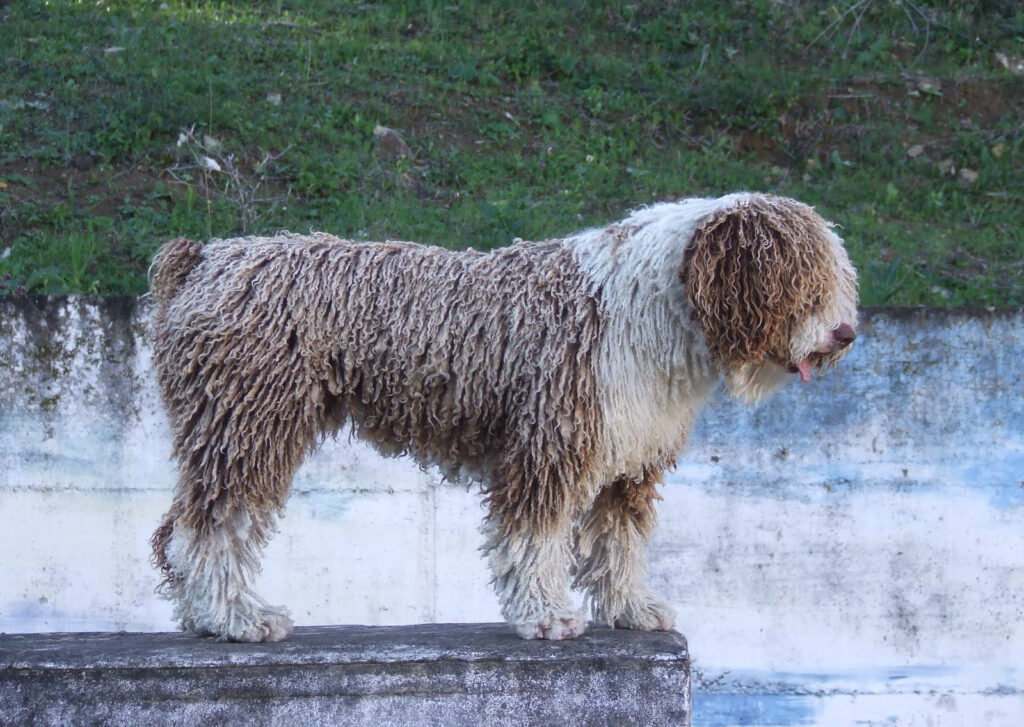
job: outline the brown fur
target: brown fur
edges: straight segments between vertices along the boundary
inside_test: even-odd
[[[182,238],[178,238],[163,245],[154,258],[152,265],[152,277],[150,283],[151,292],[157,301],[167,301],[173,298],[184,283],[188,275],[201,259],[202,244]]]
[[[261,513],[283,508],[294,472],[322,433],[331,433],[350,420],[356,433],[388,454],[410,453],[421,462],[487,473],[490,511],[504,533],[552,528],[568,509],[583,507],[597,433],[601,430],[600,412],[581,403],[596,400],[593,357],[602,322],[596,302],[565,249],[555,244],[520,244],[490,253],[453,252],[406,243],[357,244],[319,235],[214,242],[202,248],[182,239],[167,244],[156,258],[153,291],[158,304],[155,348],[160,387],[173,425],[181,475],[173,506],[152,540],[156,562],[172,582],[166,551],[176,519],[201,535],[240,506]],[[254,546],[263,546],[269,534],[259,527]]]
[[[592,606],[595,620],[613,625],[628,613],[637,611],[638,604],[630,604],[631,589],[638,590],[636,584],[642,582],[645,574],[636,564],[643,563],[643,549],[656,524],[655,501],[662,499],[656,489],[662,480],[664,466],[646,467],[641,478],[620,477],[600,492],[589,509],[577,523],[573,533],[576,560],[572,567],[573,580],[572,586],[585,592]]]
[[[708,216],[697,229],[684,258],[681,278],[713,354],[727,366],[768,359],[785,365],[790,363],[789,344],[794,326],[812,311],[828,304],[835,291],[835,272],[838,268],[833,250],[822,243],[822,219],[809,207],[793,200],[773,197],[757,197]],[[839,356],[818,355],[813,362],[819,366],[838,360]]]
[[[603,532],[616,528],[634,528],[643,538],[647,538],[653,530],[656,520],[654,501],[662,499],[656,490],[663,477],[663,468],[645,468],[643,475],[640,479],[621,477],[601,490],[593,504],[590,516],[597,522],[596,531]]]

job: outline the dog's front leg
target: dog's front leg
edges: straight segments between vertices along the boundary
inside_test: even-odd
[[[484,527],[486,542],[483,549],[488,555],[494,586],[500,602],[503,616],[521,638],[558,640],[578,637],[587,627],[585,615],[573,606],[568,592],[569,583],[568,564],[570,555],[568,518],[544,528],[513,528],[494,512]]]
[[[604,488],[574,528],[573,546],[575,551],[573,587],[584,590],[595,620],[620,628],[647,630],[667,630],[673,627],[676,618],[673,609],[650,592],[645,579],[647,570],[646,545],[655,522],[654,500],[658,499],[656,485],[660,478],[660,471],[648,470],[638,479],[620,478]]]

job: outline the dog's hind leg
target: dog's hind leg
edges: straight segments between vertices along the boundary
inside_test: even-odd
[[[175,613],[183,629],[202,635],[212,635],[224,640],[250,642],[283,640],[291,633],[292,623],[286,609],[269,606],[250,586],[259,568],[260,551],[274,529],[273,513],[262,512],[252,515],[243,507],[215,508],[208,520],[196,528],[180,518],[173,524],[166,555],[172,578],[170,592],[175,601]]]
[[[638,479],[620,478],[604,488],[574,527],[573,547],[575,551],[573,587],[584,590],[595,620],[617,627],[644,630],[667,630],[673,627],[675,619],[674,610],[651,593],[645,580],[647,570],[646,544],[655,523],[654,500],[659,499],[655,488],[661,474],[646,470],[644,476]]]
[[[175,602],[175,612],[183,629],[232,641],[275,641],[287,637],[293,625],[285,609],[269,606],[251,586],[260,568],[261,551],[275,531],[275,519],[289,496],[292,478],[314,442],[317,418],[315,399],[306,388],[287,387],[296,367],[268,367],[266,372],[236,372],[225,388],[199,380],[198,392],[187,400],[191,407],[168,407],[180,433],[176,447],[181,463],[179,485],[172,508],[153,538],[154,556],[164,575],[163,592]],[[235,389],[243,395],[228,396]]]

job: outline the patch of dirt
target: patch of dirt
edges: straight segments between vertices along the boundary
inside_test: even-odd
[[[7,243],[16,236],[22,227],[26,209],[44,209],[60,204],[68,205],[69,212],[101,216],[114,217],[121,216],[124,205],[150,205],[153,191],[159,181],[167,181],[163,169],[141,164],[135,164],[112,167],[97,164],[96,160],[75,157],[68,166],[58,167],[45,165],[36,160],[0,166],[0,178],[6,186],[3,190],[9,202],[0,207],[0,241]]]
[[[940,150],[952,142],[957,132],[963,131],[996,137],[995,128],[1009,119],[1024,118],[1024,77],[935,79],[924,76],[906,75],[896,82],[870,78],[839,83],[818,95],[801,98],[780,112],[773,123],[745,126],[712,110],[689,114],[687,126],[681,129],[661,124],[646,129],[647,138],[660,147],[682,143],[700,148],[727,136],[736,152],[762,163],[789,169],[802,169],[809,159],[825,161],[835,152],[845,161],[861,158],[866,147],[873,152],[886,151],[876,146],[878,138],[889,136],[901,147],[898,154],[917,143],[927,144],[932,151]],[[635,118],[623,118],[622,124],[635,124]]]
[[[1006,118],[1024,118],[1024,78],[991,79],[987,78],[968,78],[944,81],[918,76],[905,76],[902,83],[890,83],[871,80],[856,81],[835,92],[799,102],[780,117],[776,134],[755,130],[738,130],[735,134],[737,149],[765,162],[784,166],[801,165],[808,159],[824,160],[835,151],[844,159],[855,159],[861,154],[860,147],[863,136],[877,129],[898,128],[903,130],[900,141],[907,147],[918,143],[940,148],[949,144],[957,130],[989,130]],[[921,114],[929,117],[927,123],[920,121]]]

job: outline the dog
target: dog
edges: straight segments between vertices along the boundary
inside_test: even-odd
[[[544,242],[519,242],[488,252],[456,251],[404,242],[356,243],[319,233],[196,242],[180,239],[165,244],[154,258],[150,288],[155,299],[154,356],[161,392],[172,426],[180,476],[171,507],[152,539],[155,563],[162,571],[161,593],[172,599],[182,629],[227,640],[251,642],[285,639],[293,627],[287,610],[269,605],[251,588],[261,554],[288,499],[293,474],[317,443],[345,426],[386,455],[410,455],[424,466],[438,465],[447,477],[479,482],[487,507],[484,548],[504,618],[523,639],[572,639],[586,630],[587,616],[622,629],[669,630],[675,615],[646,585],[645,544],[654,526],[658,484],[686,443],[697,413],[722,378],[730,394],[749,402],[761,400],[793,374],[805,381],[843,356],[856,338],[857,275],[834,228],[807,205],[783,197],[742,193],[714,199],[690,199],[646,207],[611,225]],[[570,587],[584,593],[584,612],[571,605]]]

